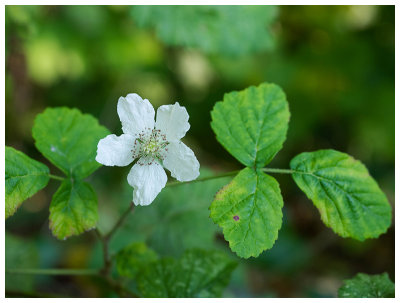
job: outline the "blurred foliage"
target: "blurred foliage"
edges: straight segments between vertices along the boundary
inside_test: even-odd
[[[118,97],[134,92],[150,100],[154,106],[178,101],[189,111],[191,128],[185,140],[192,147],[202,166],[217,171],[237,169],[240,164],[217,143],[210,127],[210,111],[224,93],[265,82],[277,83],[286,92],[291,114],[287,141],[269,166],[285,168],[293,156],[301,152],[325,148],[333,148],[350,154],[364,163],[394,205],[395,118],[394,113],[394,57],[394,6],[282,6],[276,8],[276,16],[250,22],[246,14],[237,14],[234,29],[240,29],[242,24],[265,24],[263,40],[274,38],[275,48],[267,50],[240,45],[243,51],[234,56],[218,52],[207,53],[197,44],[190,47],[165,45],[158,33],[154,17],[150,27],[142,27],[131,6],[6,6],[5,15],[6,48],[5,143],[50,166],[51,173],[59,173],[35,148],[31,133],[34,117],[48,107],[62,106],[75,107],[98,118],[113,133],[121,134],[120,123],[115,116]],[[241,260],[224,295],[236,297],[334,297],[343,280],[360,272],[372,274],[387,272],[394,278],[394,227],[380,238],[361,242],[338,237],[323,225],[316,210],[296,187],[290,177],[278,175],[285,203],[283,227],[274,247],[255,259]],[[144,241],[161,255],[182,256],[182,246],[208,246],[230,252],[218,228],[210,221],[208,208],[213,196],[220,186],[229,182],[221,179],[219,184],[201,183],[166,189],[150,208],[138,207],[124,228],[117,233],[112,243],[112,254],[134,241]],[[55,240],[48,228],[48,205],[60,182],[51,180],[46,189],[39,192],[23,204],[15,215],[6,221],[6,231],[24,238],[24,254],[31,247],[38,251],[39,263],[17,264],[26,267],[59,267],[72,268],[101,266],[101,248],[92,231],[64,241]],[[106,232],[129,204],[133,193],[125,181],[129,168],[109,168],[103,167],[89,178],[99,198],[99,225]],[[7,273],[6,288],[28,291],[33,279],[37,291],[49,292],[72,297],[116,296],[99,281],[86,277],[12,276]],[[6,256],[12,254],[13,244],[6,239]],[[6,268],[17,267],[6,258]],[[254,12],[258,17],[264,9]],[[168,8],[173,12],[180,8]]]
[[[127,246],[118,252],[116,256],[116,265],[119,275],[132,278],[136,278],[141,269],[146,267],[150,263],[156,261],[158,258],[157,254],[152,250],[147,247],[145,243],[140,242],[136,242]]]
[[[37,247],[33,241],[16,236],[6,232],[5,237],[5,244],[7,248],[5,252],[5,269],[11,269],[37,268],[39,259]],[[35,285],[34,276],[28,276],[16,274],[5,274],[5,286],[7,290],[33,291]]]
[[[154,26],[157,36],[164,42],[169,45],[191,47],[196,48],[207,53],[216,53],[224,55],[240,55],[262,51],[272,48],[273,44],[273,39],[269,31],[268,27],[274,20],[278,9],[274,6],[163,6],[133,6],[131,10],[131,14],[139,26],[148,27]]]

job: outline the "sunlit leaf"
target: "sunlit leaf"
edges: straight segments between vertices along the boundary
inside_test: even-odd
[[[339,288],[338,293],[339,298],[395,298],[395,285],[390,279],[387,273],[385,273],[378,275],[369,275],[362,273],[358,273],[356,276],[348,280],[344,280],[343,285]]]
[[[293,158],[290,164],[291,168],[296,171],[293,175],[294,180],[300,188],[313,202],[320,212],[324,223],[342,237],[350,237],[359,240],[364,240],[368,238],[376,238],[387,230],[391,223],[391,207],[385,195],[374,180],[369,174],[367,168],[359,161],[346,154],[333,150],[321,150],[313,152],[305,152]]]
[[[270,49],[274,46],[274,42],[268,26],[273,22],[277,13],[277,8],[274,6],[134,6],[131,11],[134,21],[141,26],[148,27],[155,27],[156,34],[161,40],[167,44],[177,46],[183,46],[197,48],[208,53],[216,53],[228,55],[238,55],[263,51]]]
[[[230,276],[237,264],[220,251],[208,251],[196,249],[189,250],[178,260],[170,258],[164,258],[154,263],[143,272],[138,279],[138,288],[144,297],[168,297],[172,298],[187,297],[217,297],[221,296],[222,292],[229,282]]]
[[[95,159],[98,141],[110,132],[98,123],[97,119],[87,114],[82,114],[79,110],[62,107],[60,108],[48,108],[36,117],[32,132],[35,140],[35,145],[41,153],[66,174],[80,179],[88,176],[101,166]]]
[[[5,212],[6,218],[14,214],[17,209],[22,203],[25,200],[32,196],[38,191],[46,186],[49,180],[49,170],[47,166],[30,158],[23,153],[14,149],[14,148],[6,146],[5,149]]]
[[[225,239],[229,242],[230,248],[239,256],[245,258],[256,257],[263,251],[272,247],[278,236],[278,232],[282,224],[282,212],[283,200],[280,191],[279,185],[274,178],[258,170],[256,171],[250,168],[245,168],[227,185],[218,192],[210,207],[211,213],[210,215],[214,222],[222,227]]]
[[[224,101],[216,103],[211,113],[212,119],[211,126],[218,140],[225,148],[229,152],[244,165],[249,166],[263,167],[270,162],[281,148],[286,138],[290,113],[284,92],[278,86],[274,84],[263,83],[257,87],[252,86],[240,92],[232,92],[224,95]]]
[[[59,239],[65,239],[73,235],[78,235],[86,231],[95,227],[98,220],[97,198],[95,193],[92,188],[88,183],[80,181],[72,181],[65,179],[54,195],[50,205],[50,214],[49,218],[50,222],[50,228],[55,236]]]

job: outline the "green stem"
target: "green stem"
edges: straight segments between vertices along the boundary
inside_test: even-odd
[[[133,202],[131,202],[129,207],[128,208],[123,214],[120,218],[116,223],[113,228],[109,231],[110,232],[103,237],[108,241],[113,235],[117,230],[124,222],[128,216],[128,215],[134,211],[135,205]]]
[[[168,182],[166,185],[167,186],[173,186],[190,183],[200,182],[214,179],[221,178],[234,175],[238,173],[241,170],[236,170],[230,172],[219,174],[211,176],[199,178],[195,179],[195,180],[183,182],[177,181]]]
[[[133,202],[131,202],[128,208],[118,220],[113,227],[108,233],[104,235],[100,232],[98,228],[95,229],[95,232],[100,241],[102,245],[103,253],[103,257],[104,263],[103,267],[100,271],[100,275],[105,279],[120,296],[125,297],[137,297],[137,295],[124,288],[121,284],[114,280],[111,275],[112,263],[112,259],[109,250],[109,243],[112,237],[115,233],[122,225],[130,213],[134,210],[135,206]]]
[[[100,271],[97,269],[74,269],[52,268],[46,269],[36,268],[26,269],[19,268],[17,269],[5,269],[5,272],[11,274],[18,274],[39,275],[99,275]]]
[[[302,173],[300,172],[289,169],[272,168],[263,168],[262,170],[265,172],[274,173],[285,174]]]
[[[228,172],[215,175],[206,177],[198,178],[194,180],[190,181],[183,182],[177,181],[168,182],[165,186],[173,186],[185,184],[190,183],[200,182],[214,179],[221,178],[234,175],[241,171],[240,170],[236,170],[234,171]],[[263,172],[274,173],[285,174],[302,173],[304,172],[302,172],[289,169],[271,168],[262,168]]]
[[[66,179],[63,177],[50,174],[48,174],[49,177],[56,180],[63,181]]]
[[[102,269],[101,270],[101,274],[107,277],[110,275],[112,263],[111,258],[109,252],[109,240],[104,237],[97,227],[96,229],[95,227],[95,232],[101,243],[103,252],[103,256],[104,264]]]

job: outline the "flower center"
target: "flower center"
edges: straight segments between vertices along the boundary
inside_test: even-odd
[[[148,128],[140,133],[135,140],[133,152],[133,158],[139,158],[137,163],[141,165],[151,165],[155,161],[162,162],[164,158],[162,151],[167,150],[166,146],[170,143],[166,140],[166,136],[160,130],[156,129],[152,129]]]

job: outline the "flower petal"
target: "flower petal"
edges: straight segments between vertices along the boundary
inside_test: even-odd
[[[143,206],[151,204],[156,197],[165,186],[167,180],[167,176],[162,166],[155,162],[149,165],[141,165],[137,163],[133,166],[129,173],[127,178],[130,185],[134,188],[133,197],[133,201],[135,205],[141,205]]]
[[[187,112],[185,107],[182,106],[181,107],[177,101],[174,105],[164,105],[159,107],[157,111],[157,115],[156,128],[160,130],[166,137],[167,141],[171,142],[175,142],[183,138],[190,127],[190,125],[188,122],[189,116]]]
[[[107,136],[100,140],[97,146],[97,152],[96,161],[104,165],[109,166],[125,166],[129,164],[134,160],[133,156],[135,147],[135,138],[132,136],[127,134],[123,134],[119,137],[113,134]]]
[[[142,99],[139,95],[135,94],[129,94],[125,97],[120,97],[118,101],[117,110],[120,120],[121,120],[123,132],[126,134],[136,135],[148,128],[153,129],[154,127],[154,120],[155,112],[153,107],[147,99]]]
[[[199,175],[199,169],[200,165],[197,159],[192,150],[183,143],[179,141],[180,142],[171,142],[167,147],[164,153],[165,158],[163,162],[164,167],[168,169],[171,173],[172,177],[174,177],[179,181],[190,181],[196,179]]]

